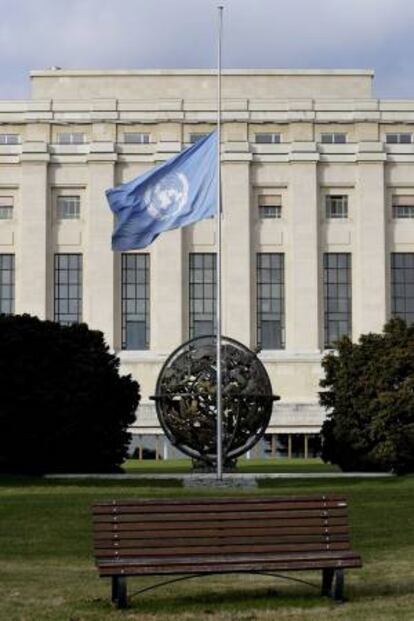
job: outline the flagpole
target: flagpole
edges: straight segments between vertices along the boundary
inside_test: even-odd
[[[217,66],[217,201],[216,254],[217,280],[217,296],[216,321],[217,335],[216,339],[217,351],[216,371],[217,385],[217,480],[222,480],[223,474],[223,458],[222,435],[223,418],[222,411],[222,367],[221,344],[221,309],[222,305],[221,270],[221,161],[221,62],[222,26],[223,6],[218,6],[218,33]]]

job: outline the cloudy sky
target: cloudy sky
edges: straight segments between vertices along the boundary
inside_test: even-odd
[[[216,38],[217,2],[213,0],[0,0],[0,99],[29,97],[28,71],[57,65],[63,68],[169,68],[214,67],[216,62]],[[224,18],[223,65],[230,68],[364,68],[376,70],[375,94],[387,98],[414,98],[414,0],[221,0],[225,8]]]

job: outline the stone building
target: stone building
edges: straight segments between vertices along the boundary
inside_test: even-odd
[[[323,418],[317,396],[323,352],[343,333],[357,339],[362,332],[379,331],[393,313],[414,320],[414,100],[378,100],[372,93],[372,71],[227,70],[223,76],[223,333],[253,348],[259,345],[276,394],[281,395],[261,450],[268,454],[310,455]],[[215,237],[214,219],[164,234],[142,252],[113,253],[109,243],[114,222],[103,191],[130,179],[170,157],[214,128],[216,116],[216,77],[213,71],[70,71],[57,69],[31,72],[32,97],[24,101],[0,101],[0,311],[26,313],[64,322],[83,321],[104,332],[108,343],[120,354],[123,371],[132,373],[141,383],[143,399],[134,433],[143,445],[167,452],[149,397],[153,393],[157,375],[166,355],[189,337],[214,330]]]

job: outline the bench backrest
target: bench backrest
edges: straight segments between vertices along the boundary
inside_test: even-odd
[[[347,521],[347,509],[345,497],[336,495],[325,496],[246,498],[189,498],[138,500],[117,500],[94,503],[93,508],[94,538],[95,552],[98,564],[100,560],[134,557],[227,554],[270,552],[289,553],[293,552],[350,550]]]

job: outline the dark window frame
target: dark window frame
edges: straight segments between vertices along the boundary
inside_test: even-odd
[[[324,330],[324,346],[328,349],[333,347],[333,343],[345,335],[352,338],[352,257],[351,253],[324,253],[323,258],[323,266]],[[346,306],[345,310],[341,309]]]
[[[57,220],[76,220],[80,219],[80,215],[81,203],[80,195],[58,195],[56,201],[56,214]],[[73,204],[68,207],[67,203],[65,204],[66,201]]]
[[[189,253],[189,260],[189,337],[192,338],[207,334],[215,334],[216,328],[216,311],[217,277],[216,253]],[[199,330],[200,326],[210,324],[208,330]]]
[[[322,132],[320,139],[321,144],[346,144],[347,140],[347,136],[346,132]]]
[[[408,132],[390,132],[385,134],[385,140],[386,144],[412,144],[412,133]]]
[[[150,133],[148,132],[131,131],[123,132],[123,144],[150,144]]]
[[[257,253],[256,258],[256,316],[257,346],[262,349],[271,350],[280,350],[285,349],[285,280],[284,253]],[[265,322],[268,328],[271,329],[270,323],[274,323],[272,330],[276,327],[275,340],[278,342],[272,342],[270,347],[264,340],[263,335]],[[279,290],[279,295],[275,295],[277,290]],[[278,306],[279,310],[275,310]]]
[[[55,253],[54,258],[54,321],[61,323],[63,325],[70,325],[82,322],[83,288],[83,255],[80,253]],[[75,303],[76,311],[70,310],[70,307]],[[66,307],[65,312],[61,309]]]
[[[14,314],[15,300],[15,254],[3,253],[0,256],[0,313],[9,314]]]
[[[281,144],[281,132],[255,132],[255,144]]]
[[[414,323],[414,253],[410,252],[391,253],[391,259],[390,263],[391,271],[391,316],[403,318],[408,324]]]
[[[325,197],[325,215],[326,219],[347,219],[349,216],[349,206],[348,195],[344,194],[326,194]]]
[[[138,351],[150,349],[150,257],[149,253],[121,253],[121,348],[124,350],[133,350]],[[128,330],[133,328],[132,324],[136,326],[139,324],[145,324],[144,328],[145,336],[139,347],[134,347],[130,346],[128,334]],[[129,311],[131,307],[134,307],[133,311]],[[143,305],[143,311],[139,310]]]

